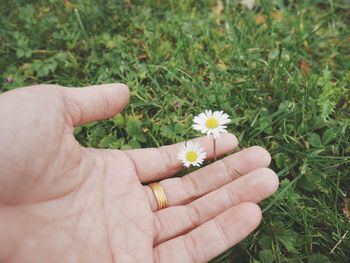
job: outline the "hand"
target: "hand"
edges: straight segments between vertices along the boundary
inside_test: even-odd
[[[64,88],[56,86],[37,86],[19,89],[0,95],[0,262],[202,262],[206,262],[236,244],[257,227],[261,219],[261,212],[256,203],[271,195],[278,188],[278,178],[274,172],[266,168],[271,161],[267,151],[259,147],[250,147],[182,177],[169,178],[183,168],[177,158],[179,144],[154,148],[125,151],[92,149],[81,147],[73,135],[73,127],[89,122],[108,118],[121,111],[128,101],[129,89],[121,83],[83,88]],[[159,211],[152,190],[142,184],[162,179],[161,184],[166,193],[170,207]],[[235,135],[225,133],[217,142],[217,152],[221,155],[237,147]],[[212,159],[212,142],[205,137],[197,139]]]

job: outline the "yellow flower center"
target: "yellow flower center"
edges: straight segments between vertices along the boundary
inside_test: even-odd
[[[219,123],[217,119],[213,117],[207,119],[205,124],[207,128],[212,129],[214,129],[218,127],[219,125]]]
[[[196,161],[198,156],[196,152],[192,151],[188,151],[186,154],[186,158],[189,162],[193,162]]]

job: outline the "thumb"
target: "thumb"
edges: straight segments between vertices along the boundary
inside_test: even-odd
[[[118,113],[127,105],[129,98],[129,88],[124,84],[116,83],[114,84],[110,84],[96,85],[83,88],[63,88],[64,98],[68,113],[72,120],[73,126],[77,126],[89,122],[107,119]]]

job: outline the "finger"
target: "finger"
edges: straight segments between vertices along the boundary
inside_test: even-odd
[[[255,203],[242,203],[225,211],[221,214],[186,234],[165,242],[155,247],[154,252],[155,261],[158,262],[207,262],[213,258],[236,244],[243,239],[257,227],[261,220],[261,210]]]
[[[182,165],[181,161],[177,159],[177,157],[179,150],[184,143],[184,142],[177,144],[155,148],[141,149],[126,151],[135,164],[136,169],[141,182],[147,182],[162,179],[173,175],[181,169]],[[238,144],[237,138],[232,134],[228,133],[226,134],[222,134],[219,139],[216,140],[216,153],[218,157],[236,148]],[[213,159],[213,139],[205,136],[192,140],[195,142],[199,143],[206,153],[208,159]]]
[[[183,234],[211,219],[228,209],[240,203],[247,202],[252,202],[257,203],[270,196],[277,190],[279,183],[277,175],[271,170],[267,168],[261,168],[255,170],[244,176],[200,198],[185,206],[176,206],[156,212],[155,223],[155,244],[158,244],[176,236]]]
[[[85,123],[109,118],[120,112],[126,105],[129,99],[129,90],[126,85],[119,83],[109,84],[98,85],[82,88],[66,88],[62,89],[68,112],[74,126],[78,126]]]
[[[257,146],[253,146],[222,159],[182,177],[177,177],[163,180],[160,183],[166,194],[168,201],[168,205],[171,206],[186,204],[201,196],[222,186],[234,180],[241,175],[244,175],[258,168],[269,166],[271,159],[270,155],[264,148]],[[149,187],[145,186],[145,190],[149,198],[151,206],[153,210],[157,210],[157,202],[153,193]]]

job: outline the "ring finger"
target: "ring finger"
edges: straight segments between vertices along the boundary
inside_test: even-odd
[[[154,243],[158,244],[177,236],[186,233],[208,221],[240,203],[249,202],[257,203],[271,195],[277,190],[279,183],[277,175],[271,170],[267,168],[260,168],[249,173],[245,176],[223,186],[218,189],[207,194],[186,205],[176,206],[156,212],[155,223],[155,234]]]

